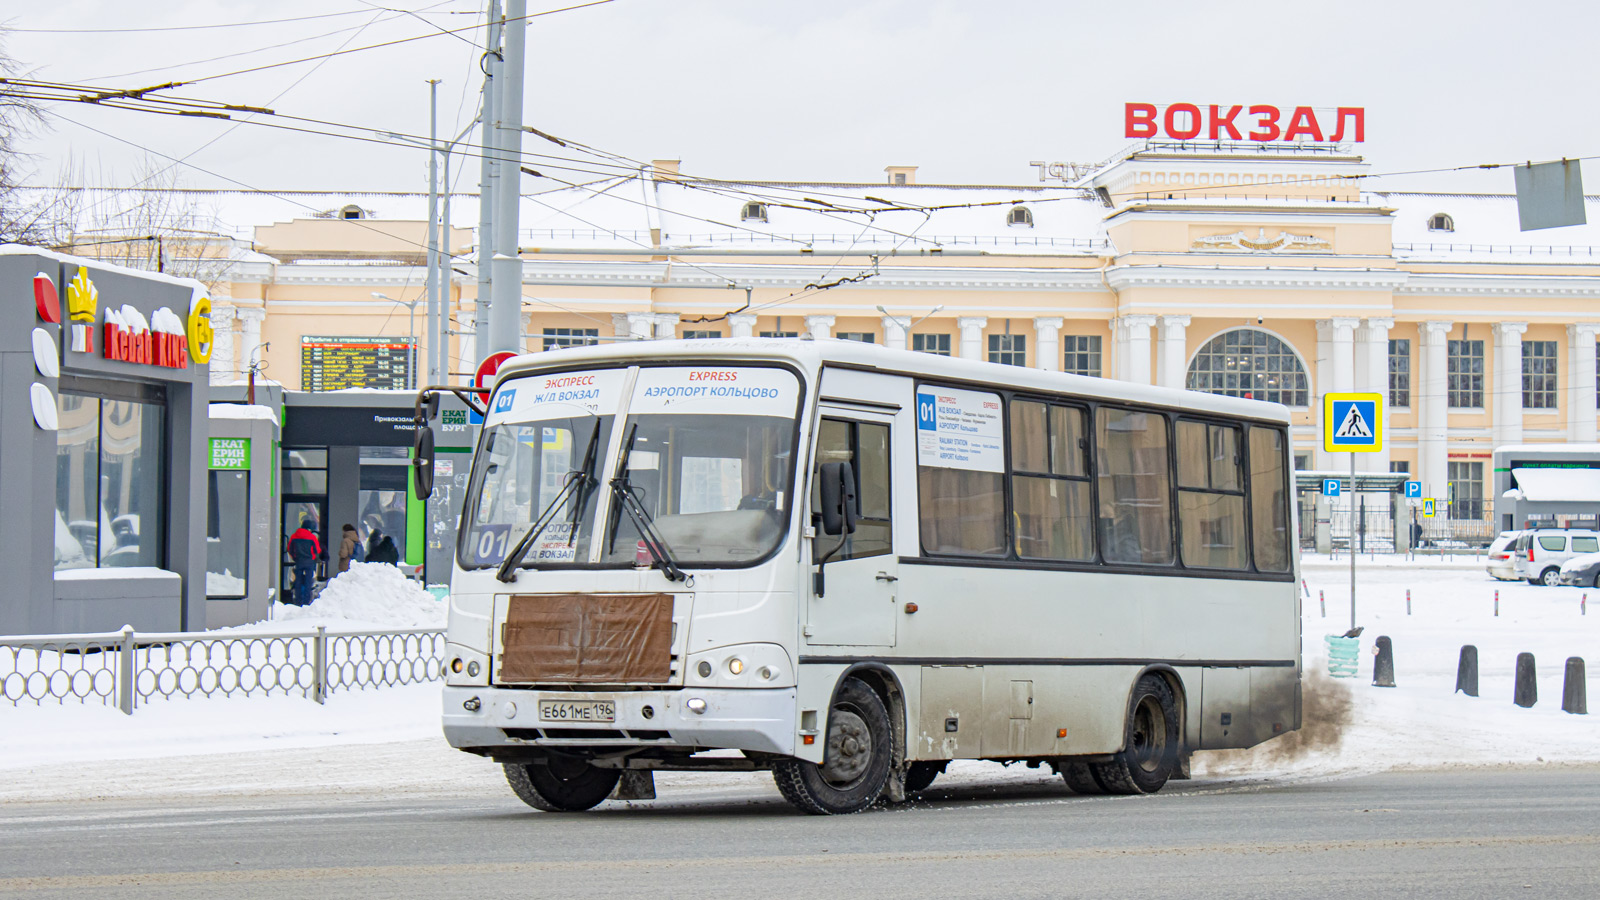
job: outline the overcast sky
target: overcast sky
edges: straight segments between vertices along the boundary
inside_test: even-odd
[[[605,5],[531,20],[525,121],[545,131],[638,159],[682,158],[687,173],[738,179],[881,181],[886,164],[919,164],[922,183],[1027,183],[1037,178],[1029,160],[1095,161],[1124,148],[1122,112],[1125,101],[1366,107],[1366,142],[1360,149],[1377,172],[1600,154],[1600,122],[1587,102],[1597,10],[1592,3],[1519,5],[1487,2],[1219,3],[1158,0],[1130,3],[885,0],[616,0]],[[482,22],[477,0],[392,0],[428,21],[354,0],[164,0],[158,3],[0,0],[8,53],[40,79],[128,88],[221,73],[395,39]],[[68,160],[92,183],[129,183],[148,151],[188,159],[187,186],[329,189],[425,190],[425,153],[207,120],[188,120],[64,103],[53,112],[123,139],[126,144],[61,120],[28,141],[38,181],[52,181]],[[273,108],[286,113],[407,133],[427,133],[427,78],[440,78],[440,130],[452,135],[473,118],[479,51],[457,37],[438,36],[390,47],[204,82],[173,93]],[[1506,171],[1450,180],[1384,179],[1372,188],[1464,187],[1510,191],[1511,173]],[[142,28],[255,21],[321,15],[284,24],[205,30],[102,34],[32,32],[24,29]],[[530,0],[530,11],[568,5],[576,0]],[[1600,168],[1591,165],[1591,194],[1600,183]],[[531,137],[525,150],[555,149]],[[457,187],[475,190],[474,170]]]

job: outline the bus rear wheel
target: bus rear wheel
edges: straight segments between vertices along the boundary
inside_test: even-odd
[[[889,779],[892,751],[892,727],[886,707],[877,694],[862,681],[852,678],[843,682],[830,709],[823,764],[818,764],[791,758],[778,761],[773,766],[774,779],[780,792],[789,803],[804,812],[819,815],[854,813],[866,808],[879,798]]]
[[[561,754],[552,754],[544,762],[503,764],[507,780],[515,794],[528,805],[545,812],[572,812],[590,809],[602,802],[616,786],[621,774],[621,770],[596,768],[583,759]]]
[[[1178,769],[1180,726],[1174,691],[1163,677],[1147,673],[1137,681],[1127,725],[1126,747],[1108,762],[1090,764],[1094,778],[1109,794],[1142,794],[1157,792]]]

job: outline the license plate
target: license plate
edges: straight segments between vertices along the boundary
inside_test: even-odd
[[[570,701],[540,700],[539,705],[540,720],[566,722],[615,722],[615,704],[611,701]]]

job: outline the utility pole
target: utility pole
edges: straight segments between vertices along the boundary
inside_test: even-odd
[[[498,124],[499,116],[497,100],[500,82],[501,60],[500,50],[501,32],[499,0],[490,0],[488,20],[489,34],[483,61],[484,78],[480,119],[481,167],[479,190],[480,209],[477,248],[477,283],[473,325],[474,337],[473,359],[464,360],[464,369],[476,370],[477,363],[488,355],[489,331],[488,327],[492,288],[492,256],[496,245],[494,212],[498,196]]]
[[[437,109],[437,95],[438,79],[430,79],[429,189],[428,217],[427,328],[429,346],[427,356],[427,385],[439,384],[441,349],[437,343],[438,325],[441,310],[439,260]]]
[[[501,77],[496,92],[500,112],[497,130],[501,162],[497,190],[492,296],[487,352],[522,351],[521,326],[522,272],[518,243],[519,236],[520,164],[522,140],[522,111],[524,91],[524,59],[526,24],[526,0],[507,0],[502,38],[503,50]]]

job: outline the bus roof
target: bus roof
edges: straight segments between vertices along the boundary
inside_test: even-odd
[[[883,347],[856,341],[833,339],[717,338],[712,339],[627,341],[525,354],[507,361],[498,371],[499,379],[554,367],[568,368],[575,365],[671,359],[786,360],[812,372],[829,365],[881,370],[888,373],[1021,390],[1071,394],[1088,398],[1130,402],[1227,416],[1287,423],[1291,420],[1288,407],[1275,403],[1020,367]]]

